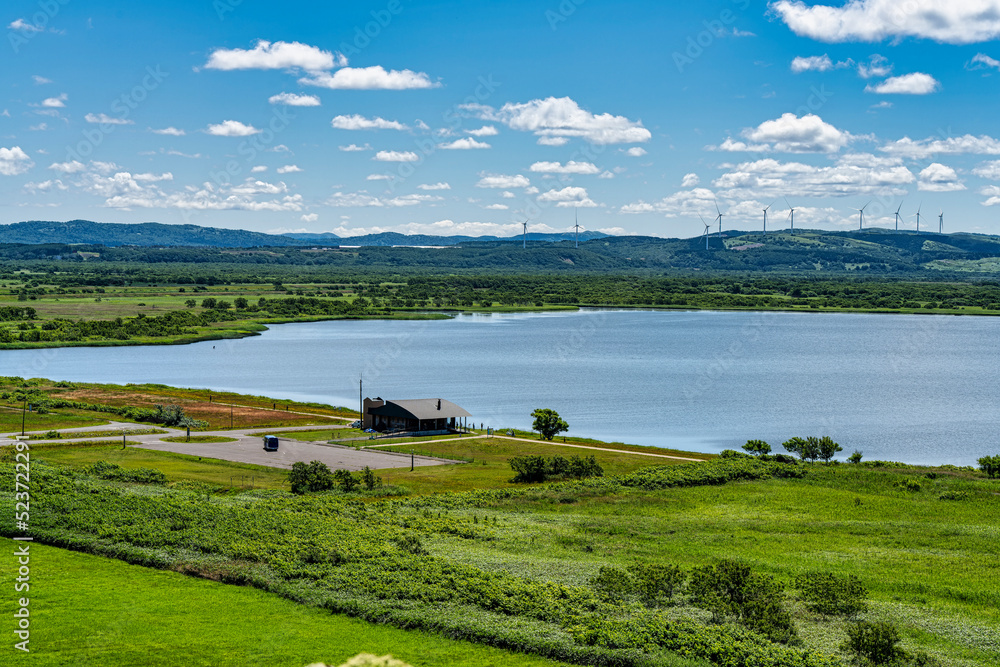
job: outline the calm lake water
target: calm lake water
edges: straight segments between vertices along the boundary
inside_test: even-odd
[[[554,408],[570,425],[569,434],[707,452],[739,447],[748,439],[765,439],[777,450],[791,436],[830,435],[843,446],[842,459],[858,448],[867,458],[934,464],[974,465],[978,457],[998,451],[1000,389],[997,382],[1000,318],[842,314],[587,310],[582,312],[503,315],[465,315],[442,321],[341,321],[278,325],[258,337],[175,346],[0,351],[0,374],[78,381],[163,383],[358,406],[358,375],[364,373],[366,395],[390,398],[444,397],[468,409],[476,422],[499,427],[530,428],[530,412],[537,407]]]

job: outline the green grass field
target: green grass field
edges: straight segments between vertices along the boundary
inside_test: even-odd
[[[127,564],[116,560],[35,544],[31,544],[30,655],[21,655],[8,644],[0,650],[5,665],[100,665],[110,667],[155,666],[260,667],[302,667],[318,661],[337,666],[358,653],[390,654],[416,667],[443,665],[486,667],[511,664],[542,667],[564,664],[435,635],[374,624],[300,605],[266,592]],[[0,611],[8,620],[15,610],[13,593],[2,596]],[[0,537],[4,553],[13,552],[15,541]]]

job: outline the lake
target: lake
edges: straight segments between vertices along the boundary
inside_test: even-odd
[[[577,312],[471,315],[436,321],[337,321],[276,325],[259,337],[188,345],[0,351],[0,374],[95,382],[153,382],[358,406],[358,375],[364,375],[365,395],[395,398],[443,397],[471,411],[476,424],[530,429],[530,411],[540,407],[554,408],[569,424],[572,435],[707,452],[739,447],[748,439],[766,439],[775,451],[791,436],[830,435],[845,449],[840,458],[860,449],[866,458],[933,464],[975,465],[977,457],[998,452],[1000,389],[996,380],[1000,319],[985,317],[690,311],[586,310]]]

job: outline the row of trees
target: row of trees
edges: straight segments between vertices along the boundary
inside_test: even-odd
[[[842,447],[828,436],[818,437],[811,436],[806,438],[794,437],[783,443],[782,447],[790,453],[797,455],[804,461],[811,461],[822,460],[828,463],[838,452],[843,451]],[[770,445],[766,441],[760,440],[750,440],[741,447],[748,453],[758,456],[765,456],[770,454],[772,450]],[[861,453],[856,453],[859,461]]]

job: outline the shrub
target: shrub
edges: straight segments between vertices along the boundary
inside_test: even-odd
[[[610,601],[617,601],[635,592],[637,587],[635,579],[626,571],[611,567],[601,566],[598,574],[589,581],[590,584],[601,597]]]
[[[324,463],[315,460],[309,463],[299,462],[294,462],[289,475],[289,480],[292,492],[298,494],[328,490],[333,488],[335,483],[334,475]]]
[[[766,441],[760,440],[748,440],[742,447],[743,450],[751,454],[759,456],[771,453],[771,446]]]
[[[338,469],[333,472],[333,479],[343,492],[349,493],[355,490],[359,484],[359,480],[349,471],[345,469]]]
[[[850,463],[854,464],[858,464],[862,461],[863,453],[859,450],[855,450],[847,459]]]
[[[536,455],[509,458],[508,463],[516,474],[511,481],[517,483],[537,483],[555,479],[581,479],[593,477],[602,477],[604,472],[594,456],[582,457],[574,456],[569,459],[559,456],[547,457]]]
[[[868,592],[857,577],[849,575],[843,577],[830,573],[814,571],[805,573],[796,577],[795,584],[807,606],[810,610],[825,615],[853,615],[865,610]]]
[[[787,642],[797,638],[790,614],[781,605],[784,595],[783,586],[771,576],[751,572],[750,567],[736,560],[726,559],[715,565],[696,567],[691,572],[688,588],[694,604],[712,613],[714,622],[720,622],[726,617],[732,617],[748,628],[778,642]]]
[[[852,655],[854,663],[859,666],[872,665],[886,665],[898,660],[903,660],[907,656],[897,645],[900,640],[899,632],[894,624],[883,622],[873,622],[861,621],[850,625],[846,628],[848,639],[841,648]]]
[[[996,455],[992,456],[985,456],[978,459],[979,468],[991,478],[996,478],[1000,477],[1000,455]]]
[[[382,485],[382,481],[380,477],[376,476],[373,470],[366,465],[362,471],[361,482],[367,490],[372,490]]]
[[[85,469],[89,474],[105,480],[145,484],[165,484],[167,480],[165,475],[161,471],[148,468],[139,468],[129,469],[110,462],[98,461]]]
[[[749,455],[745,453],[730,449],[725,449],[720,452],[719,455],[721,458],[726,459],[749,458]]]
[[[678,566],[666,564],[638,564],[629,568],[629,573],[634,577],[634,590],[645,604],[650,605],[656,604],[662,600],[670,600],[677,590],[681,588],[686,580],[687,576]]]

